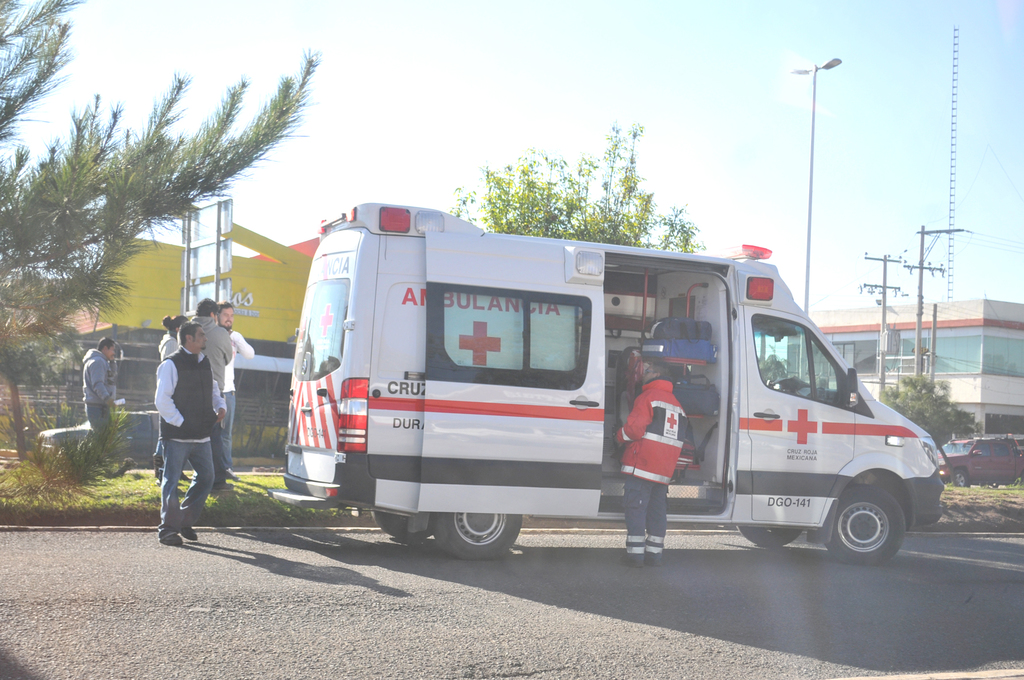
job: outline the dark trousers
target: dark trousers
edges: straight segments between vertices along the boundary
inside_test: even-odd
[[[630,475],[625,478],[623,503],[624,502],[627,531],[627,555],[634,559],[642,559],[645,553],[659,560],[663,550],[664,540],[667,530],[667,485],[639,478]]]

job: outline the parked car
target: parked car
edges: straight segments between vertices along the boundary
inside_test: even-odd
[[[148,411],[126,412],[130,425],[126,437],[128,444],[127,455],[134,459],[149,461],[154,453],[159,435],[159,413],[155,411]],[[86,422],[79,425],[72,427],[47,430],[40,433],[44,446],[54,446],[69,439],[83,439],[91,429],[90,423]]]
[[[953,486],[968,487],[974,484],[1007,485],[1020,480],[1024,469],[1024,454],[1013,437],[1005,435],[968,438],[953,440],[942,447],[952,474]]]

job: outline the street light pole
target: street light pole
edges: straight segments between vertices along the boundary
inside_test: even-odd
[[[828,70],[843,63],[837,58],[829,61],[821,66],[814,65],[811,69],[794,70],[790,73],[801,75],[812,74],[812,111],[810,153],[809,187],[807,231],[804,312],[809,314],[809,293],[811,262],[811,235],[813,188],[814,141],[815,125],[816,101],[816,75],[819,70]]]

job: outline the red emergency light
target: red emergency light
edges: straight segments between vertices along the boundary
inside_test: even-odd
[[[386,232],[403,233],[409,233],[411,225],[411,213],[408,209],[392,207],[381,207],[380,212],[379,226],[381,230]]]
[[[747,280],[747,292],[746,290],[747,299],[758,301],[772,301],[774,294],[774,281],[772,278],[760,277],[749,277]]]
[[[727,259],[742,260],[768,260],[772,254],[771,250],[767,248],[745,244],[745,245],[736,246],[712,253],[713,256]]]

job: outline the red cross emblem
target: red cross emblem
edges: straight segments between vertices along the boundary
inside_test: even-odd
[[[678,420],[674,413],[669,413],[667,421],[671,429],[675,429],[677,425]]]
[[[798,409],[798,420],[787,420],[787,431],[798,433],[797,443],[802,445],[808,443],[807,435],[810,433],[818,433],[818,423],[815,421],[808,421],[808,409]]]
[[[487,337],[487,322],[473,321],[473,335],[459,335],[459,349],[471,350],[473,354],[473,366],[487,366],[487,352],[501,352],[501,337]]]
[[[331,312],[331,304],[327,303],[324,313],[320,320],[320,324],[322,329],[322,336],[327,337],[328,331],[332,324],[334,316]]]

